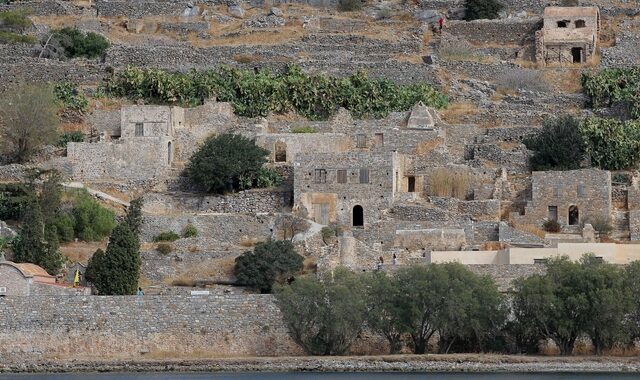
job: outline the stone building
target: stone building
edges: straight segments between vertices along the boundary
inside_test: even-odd
[[[7,261],[0,261],[0,296],[28,296],[37,293],[34,288],[36,284],[41,284],[48,285],[55,284],[55,277],[51,276],[42,268],[33,264],[24,263],[18,264]]]
[[[612,188],[610,172],[596,169],[583,169],[568,171],[545,171],[532,173],[532,194],[531,199],[526,205],[524,214],[515,218],[528,223],[540,225],[546,220],[555,220],[564,226],[578,226],[587,219],[601,217],[610,218],[612,207]]]
[[[536,60],[544,64],[581,64],[590,62],[596,51],[600,26],[600,16],[598,7],[546,7],[544,13],[544,22],[543,29],[536,32]]]
[[[404,176],[404,169],[407,160],[403,155],[396,153],[349,152],[330,154],[299,154],[294,164],[294,211],[322,225],[335,224],[357,228],[364,228],[380,219],[382,211],[390,207],[396,193],[396,185]]]

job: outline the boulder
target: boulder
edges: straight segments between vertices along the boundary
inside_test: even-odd
[[[272,7],[270,11],[270,14],[278,17],[283,17],[283,12],[280,8],[274,7]]]
[[[190,5],[186,7],[182,13],[182,17],[196,17],[200,15],[200,7],[189,4]]]
[[[0,221],[0,238],[12,238],[16,236],[18,235],[15,231],[8,227],[6,223],[2,221]]]
[[[236,18],[240,18],[240,19],[244,18],[245,12],[245,11],[241,6],[237,5],[231,5],[233,6],[229,6],[228,11],[230,15]]]
[[[415,14],[415,18],[422,22],[427,23],[436,23],[439,19],[441,17],[439,12],[435,10],[421,10]]]

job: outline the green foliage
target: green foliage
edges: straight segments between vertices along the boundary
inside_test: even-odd
[[[186,225],[182,232],[182,236],[185,238],[197,237],[198,235],[198,231],[196,227],[192,224],[190,223]]]
[[[53,222],[56,228],[58,235],[59,240],[63,242],[70,242],[74,240],[75,236],[75,220],[71,214],[67,213],[61,213]]]
[[[28,17],[30,13],[27,9],[19,9],[10,11],[0,12],[0,30],[5,28],[13,30],[23,30],[31,26],[32,24],[31,20]]]
[[[170,243],[164,242],[162,242],[157,245],[156,250],[160,253],[164,255],[166,255],[172,252],[174,248],[172,244]]]
[[[367,304],[365,294],[365,288],[361,277],[344,268],[338,268],[334,271],[323,274],[318,278],[307,276],[296,279],[291,285],[279,286],[276,290],[276,302],[283,314],[283,317],[293,339],[310,355],[346,355],[361,331],[365,321],[367,310]]]
[[[333,238],[337,237],[341,234],[341,230],[339,226],[326,226],[321,229],[321,231],[322,239],[325,244],[329,244],[328,241]]]
[[[140,231],[143,221],[142,209],[143,205],[143,198],[136,198],[131,201],[126,213],[125,220],[132,232],[137,236],[140,234]]]
[[[624,286],[624,277],[620,269],[615,266],[603,263],[591,255],[585,255],[579,263],[572,262],[566,257],[550,259],[547,265],[547,273],[517,280],[514,287],[513,312],[517,323],[537,339],[552,339],[563,355],[571,355],[576,339],[582,334],[588,334],[591,338],[598,354],[605,348],[611,348],[628,340],[624,324],[625,316],[631,309],[628,294]]]
[[[538,134],[524,140],[525,146],[534,152],[530,160],[532,170],[547,170],[551,169],[562,170],[571,170],[580,168],[580,163],[584,159],[586,148],[580,133],[580,126],[579,121],[571,116],[565,116],[561,117],[548,119],[544,121],[542,131]]]
[[[91,281],[95,286],[100,295],[135,295],[138,287],[138,281],[141,261],[139,253],[139,242],[137,236],[132,232],[127,223],[124,222],[117,225],[113,230],[110,237],[106,252],[98,250],[90,260],[87,269],[87,279]]]
[[[357,11],[362,9],[362,0],[338,0],[338,10],[343,11]]]
[[[402,312],[398,297],[399,286],[397,281],[388,276],[385,272],[379,271],[368,273],[365,278],[366,288],[366,300],[368,308],[366,321],[367,325],[371,330],[384,336],[387,340],[389,344],[391,354],[399,353],[402,347],[402,337],[405,332],[401,319]]]
[[[109,46],[109,43],[106,38],[93,32],[85,33],[76,28],[66,27],[54,32],[53,38],[64,51],[64,55],[68,58],[84,57],[89,58],[95,58],[103,55]]]
[[[35,44],[37,40],[34,36],[28,35],[24,35],[11,32],[4,31],[0,31],[0,43],[11,44],[23,43],[24,44]]]
[[[166,232],[161,232],[161,233],[154,237],[154,242],[163,242],[161,241],[168,242],[172,242],[177,240],[181,237],[176,233],[172,231],[164,231]]]
[[[34,196],[33,192],[29,190],[25,184],[15,183],[0,183],[0,220],[20,220],[29,203],[33,200]]]
[[[77,131],[73,131],[75,132],[66,132],[59,136],[58,141],[55,146],[66,148],[68,143],[71,142],[83,142],[85,137],[84,133]]]
[[[271,187],[278,186],[282,184],[282,178],[275,170],[268,168],[260,168],[252,179],[252,184],[248,188],[254,187],[253,184],[253,178],[255,181],[255,187],[262,188],[266,188]]]
[[[270,241],[265,243],[261,243],[256,246],[253,251],[244,252],[241,256],[237,257],[235,261],[234,273],[239,283],[246,285],[259,290],[263,293],[270,293],[274,283],[282,283],[287,279],[301,271],[303,267],[304,258],[296,253],[293,244],[289,241]]]
[[[224,134],[219,136],[208,138],[203,145],[190,159],[185,172],[192,182],[209,192],[224,193],[222,192],[249,188],[267,184],[271,185],[275,180],[276,174],[261,167],[267,160],[268,151],[255,145],[254,141],[240,135],[230,134]]]
[[[316,131],[317,130],[313,127],[309,126],[303,126],[301,127],[295,127],[291,128],[291,133],[315,133]]]
[[[591,105],[596,108],[610,106],[618,102],[626,103],[630,106],[631,114],[634,118],[640,118],[640,66],[628,68],[610,68],[604,69],[598,72],[584,72],[581,80],[584,93],[589,97]]]
[[[561,231],[561,225],[555,220],[546,220],[543,224],[543,229],[548,232],[555,233],[557,233]]]
[[[594,117],[590,118],[586,118],[581,125],[580,130],[582,137],[586,144],[586,152],[591,158],[592,165],[607,170],[616,170],[630,168],[636,168],[640,159],[640,120],[621,121],[613,119],[597,118]]]
[[[88,106],[88,99],[77,89],[75,85],[69,82],[59,82],[54,85],[54,94],[57,100],[66,108],[74,110],[82,113],[85,112]]]
[[[493,19],[498,18],[499,12],[504,8],[503,4],[496,0],[466,0],[465,5],[465,20],[469,21],[479,19]]]
[[[79,191],[74,202],[72,213],[75,222],[74,225],[75,235],[82,240],[87,241],[98,241],[109,235],[112,231],[116,224],[114,213],[110,210],[105,208],[98,203],[90,194],[85,191]]]
[[[423,83],[402,86],[385,79],[370,79],[363,71],[346,78],[342,78],[305,74],[298,66],[291,66],[283,73],[274,73],[264,70],[257,72],[222,66],[215,70],[205,71],[191,71],[185,74],[168,72],[156,69],[144,69],[131,67],[111,77],[106,83],[105,91],[113,96],[119,96],[159,103],[176,103],[186,105],[197,105],[214,95],[218,101],[231,102],[237,115],[249,117],[266,116],[271,112],[282,113],[292,110],[305,117],[316,120],[326,119],[333,114],[341,107],[348,109],[356,118],[382,118],[392,112],[409,110],[418,100],[431,107],[442,108],[448,104],[447,97],[430,86]]]

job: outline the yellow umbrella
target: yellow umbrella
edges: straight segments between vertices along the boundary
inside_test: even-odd
[[[80,274],[79,269],[77,269],[75,274],[74,281],[74,287],[80,286],[79,285],[80,281]]]

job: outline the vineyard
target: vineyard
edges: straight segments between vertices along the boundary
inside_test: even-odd
[[[282,74],[265,70],[254,71],[222,66],[214,70],[204,71],[192,70],[184,74],[167,72],[162,70],[131,67],[112,75],[107,81],[102,90],[110,96],[143,99],[147,102],[161,104],[177,104],[185,106],[194,106],[202,104],[208,99],[215,97],[219,102],[232,102],[236,115],[248,117],[266,116],[270,113],[285,113],[291,111],[312,120],[326,120],[341,107],[348,109],[355,118],[384,118],[391,112],[406,111],[421,100],[425,105],[441,109],[448,105],[448,97],[429,85],[422,83],[402,86],[385,79],[370,79],[365,72],[359,72],[345,78],[340,78],[317,74],[311,75],[304,73],[298,66],[289,66]]]

